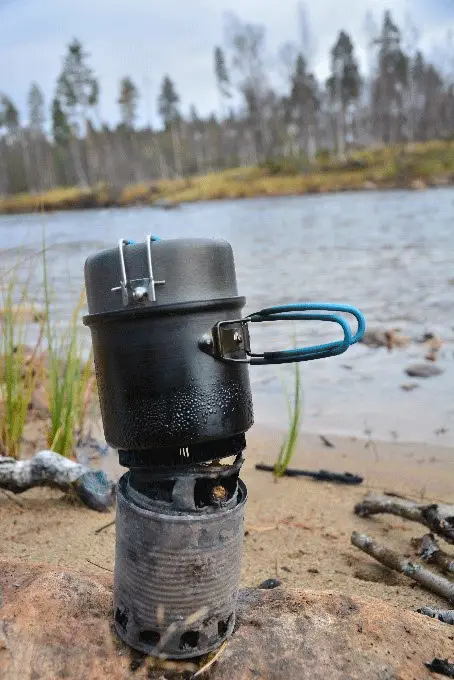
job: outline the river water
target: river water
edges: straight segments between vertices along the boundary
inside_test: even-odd
[[[397,327],[415,339],[427,331],[439,334],[445,342],[438,361],[444,375],[420,381],[418,389],[408,393],[399,386],[412,381],[403,373],[407,364],[424,361],[424,348],[416,343],[393,352],[356,345],[344,356],[303,364],[304,406],[303,429],[316,432],[360,435],[368,431],[373,438],[454,444],[454,190],[449,188],[414,192],[404,191],[351,193],[191,204],[172,211],[143,207],[119,209],[62,212],[49,215],[0,216],[1,271],[25,257],[24,271],[30,276],[34,297],[41,299],[42,269],[37,251],[41,248],[44,229],[48,254],[48,266],[53,292],[55,313],[63,322],[68,319],[83,284],[83,261],[92,252],[115,245],[120,237],[141,241],[150,232],[163,238],[208,237],[227,239],[233,246],[240,294],[247,296],[247,313],[275,304],[299,301],[340,301],[356,305],[366,314],[369,326]],[[290,367],[250,367],[257,423],[286,426],[287,412],[283,384],[292,392],[292,371]],[[251,329],[254,350],[289,347],[295,342],[313,343],[333,339],[331,324],[273,324],[258,324]]]

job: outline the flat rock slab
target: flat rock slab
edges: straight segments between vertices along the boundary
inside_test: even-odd
[[[379,600],[350,597],[335,593],[279,589],[271,590],[248,590],[241,593],[237,629],[217,663],[199,678],[213,680],[360,680],[423,680],[436,677],[424,668],[424,663],[436,657],[449,658],[454,652],[454,631],[452,627],[412,612],[403,611]],[[0,677],[4,680],[74,679],[81,680],[126,680],[190,678],[196,667],[177,663],[158,664],[133,652],[120,643],[111,630],[111,577],[97,580],[81,574],[40,566],[0,562]]]
[[[442,374],[444,370],[439,367],[432,364],[415,364],[410,366],[405,369],[406,374],[411,377],[426,378],[437,376]]]

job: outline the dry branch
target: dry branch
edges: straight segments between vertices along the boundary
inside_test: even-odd
[[[411,542],[418,550],[419,556],[425,561],[429,563],[434,564],[442,571],[449,574],[454,574],[454,556],[451,555],[442,550],[437,543],[433,534],[428,534],[419,539],[415,539]]]
[[[454,610],[443,610],[435,609],[428,607],[422,607],[417,610],[417,612],[430,617],[437,619],[442,622],[450,625],[454,625]]]
[[[449,543],[454,543],[454,505],[440,504],[432,504],[426,505],[403,499],[396,497],[375,495],[371,494],[366,497],[363,501],[355,506],[355,513],[362,517],[368,517],[377,514],[392,514],[425,525],[433,532],[441,536]]]
[[[353,532],[351,539],[352,544],[368,554],[385,566],[393,570],[401,573],[415,581],[425,588],[449,601],[454,603],[454,583],[443,577],[430,571],[424,567],[414,563],[390,549],[378,543],[368,536],[357,532]]]
[[[46,450],[38,453],[29,460],[18,461],[12,458],[0,456],[0,487],[16,494],[22,493],[35,486],[46,486],[66,491],[73,490],[80,499],[90,508],[100,511],[107,511],[112,504],[114,487],[103,472],[91,470],[85,466],[68,459],[52,451]]]
[[[350,485],[360,485],[363,481],[363,477],[348,472],[344,473],[336,473],[325,470],[313,471],[287,468],[283,474],[283,476],[294,477],[308,477],[318,481],[324,481]],[[263,464],[256,464],[255,469],[261,471],[274,472],[276,467]]]

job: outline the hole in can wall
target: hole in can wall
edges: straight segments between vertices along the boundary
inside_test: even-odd
[[[181,637],[179,646],[181,650],[196,649],[199,643],[200,633],[197,631],[186,631]]]
[[[225,637],[228,631],[232,616],[230,615],[227,619],[218,621],[218,633],[219,637]]]
[[[117,607],[115,613],[115,620],[122,629],[124,631],[126,631],[127,621],[128,623],[128,617],[126,611],[123,607]]]
[[[145,630],[140,632],[139,637],[139,642],[152,646],[156,646],[160,640],[160,635],[157,631],[151,630]]]

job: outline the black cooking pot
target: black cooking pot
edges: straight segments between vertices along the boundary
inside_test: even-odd
[[[120,459],[125,465],[166,463],[186,457],[194,461],[236,454],[244,448],[244,434],[253,424],[252,401],[247,364],[242,361],[247,331],[239,321],[222,328],[223,347],[217,344],[219,337],[211,331],[220,322],[239,318],[246,299],[238,296],[232,248],[227,242],[201,239],[154,240],[149,236],[146,243],[136,244],[121,240],[118,248],[102,251],[88,258],[84,266],[89,314],[83,321],[91,329],[100,402],[106,440],[113,447],[120,450]]]

